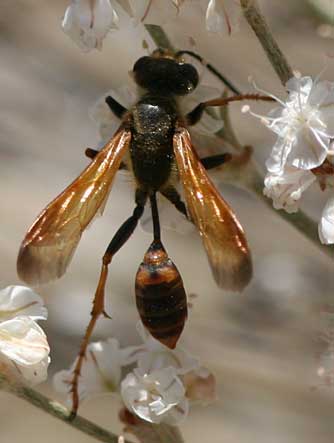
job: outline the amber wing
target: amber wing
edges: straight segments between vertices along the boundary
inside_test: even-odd
[[[113,179],[120,165],[123,156],[131,141],[131,133],[121,129],[103,148],[94,159],[73,183],[69,186],[44,209],[27,233],[22,243],[17,260],[17,270],[21,279],[30,284],[37,284],[44,283],[62,276],[70,262],[82,233],[98,211],[103,210],[112,185]]]
[[[250,281],[252,273],[252,265],[250,253],[243,229],[232,210],[220,195],[207,174],[192,145],[189,133],[185,128],[179,128],[174,137],[174,150],[181,180],[183,184],[188,213],[201,234],[215,280],[220,287],[235,291],[241,291]]]

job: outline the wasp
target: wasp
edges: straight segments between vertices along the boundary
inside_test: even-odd
[[[103,255],[101,272],[94,298],[90,321],[81,345],[73,375],[72,385],[73,413],[79,408],[78,381],[87,346],[97,320],[102,315],[108,316],[104,309],[104,296],[109,264],[134,231],[148,201],[150,202],[153,222],[153,240],[145,255],[136,275],[135,286],[136,304],[142,321],[153,337],[170,348],[174,348],[183,329],[187,316],[187,299],[181,276],[162,244],[156,193],[161,194],[197,227],[202,239],[216,283],[223,289],[241,291],[251,279],[252,267],[251,256],[244,232],[235,214],[219,193],[205,170],[223,163],[229,157],[225,154],[200,159],[193,145],[187,128],[197,123],[208,106],[225,106],[231,101],[247,98],[262,99],[257,94],[235,95],[226,99],[221,98],[201,103],[185,116],[179,110],[179,98],[193,92],[199,81],[198,72],[192,64],[184,62],[181,55],[158,49],[150,55],[139,58],[133,66],[133,76],[140,92],[138,100],[131,109],[126,109],[109,95],[106,100],[112,113],[120,119],[120,126],[114,135],[99,152],[89,148],[86,153],[92,160],[83,172],[57,197],[43,210],[25,236],[18,255],[17,268],[20,278],[30,284],[41,284],[60,277],[65,273],[83,232],[98,212],[102,212],[108,198],[116,172],[125,165],[131,171],[135,181],[135,207],[132,214],[118,229]],[[180,179],[185,197],[185,203],[174,185]]]

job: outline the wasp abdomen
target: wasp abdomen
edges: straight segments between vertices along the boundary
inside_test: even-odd
[[[136,302],[139,313],[144,326],[148,329],[152,336],[168,347],[174,349],[182,332],[187,316],[187,301],[182,279],[176,267],[167,254],[161,242],[154,241],[146,253],[137,273],[136,280]]]

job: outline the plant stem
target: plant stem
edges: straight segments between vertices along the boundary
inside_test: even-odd
[[[8,392],[26,401],[49,414],[84,433],[93,437],[98,441],[106,443],[118,443],[118,436],[79,416],[72,420],[69,421],[70,411],[58,402],[51,400],[42,394],[33,389],[26,386],[18,382],[12,382],[4,375],[0,374],[0,389]],[[130,443],[129,441],[124,443]]]
[[[300,210],[296,213],[290,214],[282,210],[279,211],[273,208],[271,200],[267,198],[263,195],[263,176],[259,171],[257,164],[253,160],[252,169],[252,180],[248,185],[248,189],[261,200],[273,211],[309,239],[315,246],[332,259],[334,255],[332,246],[326,246],[321,244],[318,237],[317,225],[313,220]],[[264,47],[271,62],[283,84],[293,75],[292,71],[285,58],[276,43],[258,8],[255,4],[254,0],[240,0],[247,19],[256,32],[256,34]],[[169,39],[162,28],[158,26],[154,25],[154,33],[150,25],[144,25],[158,47],[162,46],[173,51],[172,45],[168,46]],[[231,125],[229,124],[229,140],[240,152],[240,145],[231,129]],[[266,38],[269,42],[263,42]]]
[[[286,59],[274,38],[265,19],[261,13],[256,1],[257,0],[239,0],[245,17],[249,24],[252,28],[266,53],[269,60],[283,85],[293,76],[293,72]]]
[[[168,37],[164,31],[160,26],[152,24],[145,24],[145,27],[147,31],[159,49],[160,48],[167,49],[174,52],[175,50],[170,41]]]

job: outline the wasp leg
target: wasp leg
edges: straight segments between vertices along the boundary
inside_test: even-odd
[[[182,213],[188,220],[188,216],[186,206],[184,202],[183,202],[179,193],[175,187],[171,185],[161,190],[160,193],[171,202],[180,213]]]
[[[202,63],[206,68],[229,88],[233,93],[237,95],[241,94],[241,92],[222,74],[212,65],[204,60],[201,56],[196,53],[192,51],[186,50],[181,50],[176,53],[176,57],[181,56],[184,54],[187,54],[193,57]]]
[[[226,106],[230,103],[233,102],[246,100],[265,101],[276,101],[271,97],[259,94],[250,94],[242,94],[224,98],[225,97],[221,97],[204,102],[200,103],[191,111],[186,115],[186,123],[191,126],[197,123],[201,118],[205,109],[208,107],[219,107]]]
[[[86,148],[85,153],[86,156],[91,159],[94,159],[99,152],[100,151],[90,148]]]
[[[191,126],[194,125],[199,122],[202,117],[205,107],[204,103],[200,103],[191,111],[186,115],[186,119],[187,125]]]
[[[110,109],[117,118],[122,119],[128,110],[114,99],[113,97],[109,96],[107,96],[105,100],[106,104],[108,105]]]
[[[100,151],[90,148],[86,148],[85,153],[85,155],[89,158],[93,160]],[[124,162],[122,161],[119,168],[121,170],[127,170],[128,168]]]
[[[200,160],[205,169],[208,170],[212,169],[219,166],[232,159],[232,154],[228,153],[224,153],[226,154],[222,154],[214,155],[202,158]]]
[[[102,259],[102,267],[98,283],[93,302],[93,307],[91,313],[91,318],[86,330],[85,334],[82,340],[79,352],[73,372],[73,377],[71,381],[72,405],[72,409],[70,419],[74,419],[76,415],[79,405],[78,384],[82,366],[85,356],[90,337],[92,333],[98,318],[102,315],[109,317],[105,312],[104,307],[104,298],[105,286],[108,273],[108,266],[112,260],[113,257],[129,238],[134,231],[141,216],[142,216],[147,197],[147,194],[137,189],[136,196],[136,206],[132,214],[121,226],[116,233],[108,246]]]

